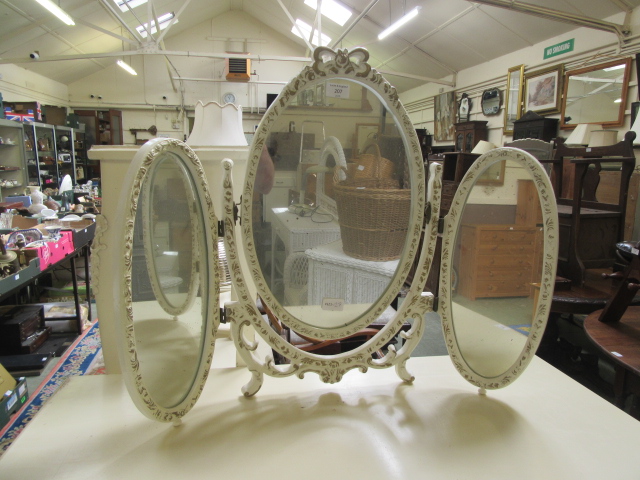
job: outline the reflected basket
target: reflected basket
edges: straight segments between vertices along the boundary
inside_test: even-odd
[[[334,189],[344,253],[354,258],[371,261],[387,261],[399,259],[408,231],[411,203],[411,189],[399,189],[397,180],[378,178],[348,178],[334,185]]]

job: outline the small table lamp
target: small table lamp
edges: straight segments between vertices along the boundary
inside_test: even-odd
[[[476,146],[475,146],[471,152],[472,153],[481,155],[486,153],[493,149],[497,148],[496,145],[491,142],[480,140]]]
[[[567,139],[565,143],[567,145],[584,146],[589,145],[589,142],[591,134],[594,130],[602,130],[602,126],[598,124],[578,124],[574,129]]]
[[[618,142],[618,130],[596,130],[591,132],[588,145],[590,147],[597,147],[613,145]]]

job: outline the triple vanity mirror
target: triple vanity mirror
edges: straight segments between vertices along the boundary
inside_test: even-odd
[[[195,403],[210,368],[218,322],[217,213],[224,227],[225,247],[237,300],[225,306],[233,340],[252,377],[242,391],[247,396],[257,393],[265,375],[277,377],[315,373],[326,383],[338,382],[349,370],[394,367],[402,381],[412,382],[406,363],[423,334],[425,315],[433,311],[434,295],[423,291],[435,252],[442,187],[440,164],[430,164],[427,178],[416,133],[393,87],[367,63],[368,53],[363,49],[333,51],[323,46],[314,51],[314,62],[291,81],[269,108],[256,131],[251,148],[244,185],[232,185],[233,159],[223,161],[225,175],[221,185],[206,181],[199,160],[189,147],[174,139],[153,139],[142,147],[131,164],[121,208],[126,214],[119,278],[126,279],[118,292],[120,351],[126,383],[139,409],[160,421],[178,421]],[[552,296],[557,254],[557,216],[552,189],[545,171],[532,156],[518,149],[500,148],[481,156],[462,179],[444,222],[438,306],[446,343],[455,366],[467,380],[484,390],[498,388],[513,382],[532,358],[542,336]],[[478,185],[478,179],[502,161],[505,181],[497,186]],[[303,91],[323,92],[322,104],[299,103]],[[223,210],[214,213],[208,188],[219,194],[222,187]],[[242,189],[239,223],[234,215],[233,188]],[[274,185],[262,185],[264,168],[274,170]],[[274,352],[261,359],[256,352],[260,341]]]

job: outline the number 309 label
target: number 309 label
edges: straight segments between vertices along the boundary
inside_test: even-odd
[[[328,82],[326,86],[325,93],[326,97],[341,98],[349,98],[349,93],[350,85],[346,84],[341,84],[332,82]]]

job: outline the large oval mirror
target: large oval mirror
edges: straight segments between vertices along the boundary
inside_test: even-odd
[[[124,283],[122,296],[116,296],[117,307],[120,314],[120,354],[125,382],[138,408],[147,415],[160,421],[173,421],[184,415],[195,403],[207,374],[213,351],[213,339],[219,318],[218,307],[217,230],[217,224],[201,166],[195,154],[183,143],[170,139],[155,139],[144,145],[133,159],[127,177],[126,194],[121,199],[118,210],[125,218],[122,254],[117,260]]]
[[[543,334],[553,293],[557,256],[557,211],[553,191],[546,173],[536,158],[521,150],[510,148],[499,148],[481,156],[466,174],[454,198],[446,223],[443,245],[440,308],[447,346],[455,365],[467,380],[483,388],[499,388],[513,381],[532,358]],[[482,180],[504,169],[504,183],[499,186],[484,186]]]
[[[280,320],[297,333],[316,339],[338,339],[362,329],[377,319],[398,294],[408,270],[399,268],[415,255],[417,241],[414,237],[421,224],[424,198],[423,173],[416,135],[394,92],[386,82],[376,81],[376,76],[366,62],[366,51],[338,52],[334,63],[356,59],[356,71],[342,76],[323,71],[321,67],[309,68],[286,88],[267,113],[256,134],[250,153],[250,164],[243,198],[253,198],[252,208],[243,210],[243,223],[251,223],[251,235],[245,238],[246,255],[255,267],[251,270],[261,298]],[[332,50],[318,48],[314,54],[320,64],[325,53],[334,61]],[[274,169],[274,181],[265,185],[265,165]]]

